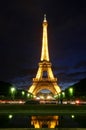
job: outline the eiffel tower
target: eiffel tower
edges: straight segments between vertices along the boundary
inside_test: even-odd
[[[57,78],[55,78],[51,67],[52,66],[49,58],[48,45],[47,29],[48,23],[46,19],[46,15],[44,15],[43,26],[43,30],[42,45],[41,58],[39,63],[39,67],[35,78],[33,78],[33,82],[31,86],[29,88],[28,92],[32,93],[35,97],[39,91],[40,92],[42,90],[48,90],[54,95],[60,93],[61,89],[60,88],[57,84]]]

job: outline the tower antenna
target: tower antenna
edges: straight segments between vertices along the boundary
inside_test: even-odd
[[[48,21],[46,19],[46,14],[44,14],[44,22]]]

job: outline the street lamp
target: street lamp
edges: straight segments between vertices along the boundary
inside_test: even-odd
[[[10,91],[13,99],[14,100],[16,89],[15,87],[11,87]]]
[[[62,98],[65,98],[65,92],[62,92]]]
[[[10,119],[12,119],[13,115],[10,114],[8,117]]]
[[[27,93],[27,98],[30,98],[30,93]]]
[[[22,91],[22,96],[26,95],[25,94],[25,91]]]
[[[71,99],[73,95],[73,88],[71,88],[73,87],[69,88],[69,95]]]

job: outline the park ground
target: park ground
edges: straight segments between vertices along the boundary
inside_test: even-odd
[[[80,105],[76,104],[78,105],[73,104],[75,105],[71,104],[0,104],[0,114],[7,114],[5,113],[10,114],[10,113],[14,114],[12,113],[17,114],[21,114],[36,115],[56,115],[56,114],[60,115],[63,114],[61,115],[67,114],[65,115],[70,114],[80,114],[78,115],[82,114],[80,115],[84,114],[85,116],[86,112],[86,105]]]

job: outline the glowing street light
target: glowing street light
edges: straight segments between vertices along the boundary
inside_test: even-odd
[[[75,115],[71,115],[71,118],[75,118]]]
[[[27,95],[28,99],[30,97],[30,93],[28,93]]]
[[[13,86],[11,89],[12,94],[15,90],[15,88]]]
[[[69,88],[69,92],[70,96],[73,96],[73,88]]]
[[[62,92],[62,98],[65,98],[65,92]]]
[[[15,96],[16,88],[15,87],[11,87],[10,90],[13,100]]]
[[[10,119],[12,119],[13,115],[10,114],[8,117]]]
[[[27,97],[29,98],[33,98],[33,95],[31,93],[27,93]]]
[[[73,96],[73,88],[71,88],[73,87],[69,88],[69,95],[71,99]]]
[[[26,95],[25,94],[24,90],[23,92],[22,90],[22,96]]]

